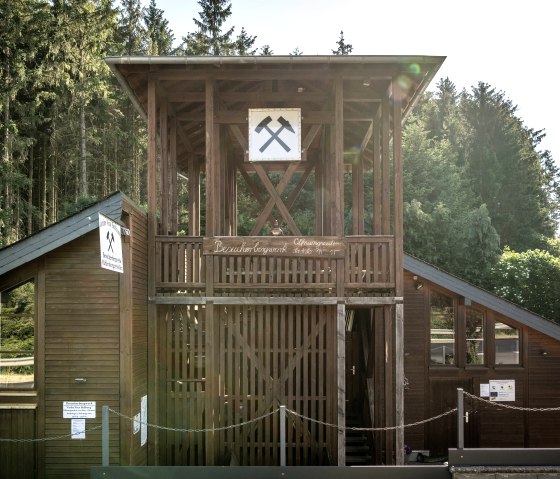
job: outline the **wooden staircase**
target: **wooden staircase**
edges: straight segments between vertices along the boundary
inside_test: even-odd
[[[367,433],[363,431],[354,431],[346,429],[345,450],[345,456],[346,466],[372,465],[372,459],[373,461],[371,448]],[[346,417],[346,427],[365,427],[359,416],[355,413],[348,411]]]

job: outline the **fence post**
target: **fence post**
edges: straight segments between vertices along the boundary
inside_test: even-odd
[[[280,429],[280,466],[285,467],[286,465],[286,406],[281,405],[279,408],[280,414],[279,413]]]
[[[462,388],[457,388],[457,449],[464,449],[464,392]]]
[[[102,409],[102,467],[109,467],[109,406],[103,406]]]

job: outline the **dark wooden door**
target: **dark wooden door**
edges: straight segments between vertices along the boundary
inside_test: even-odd
[[[457,388],[462,388],[467,391],[472,391],[472,378],[461,379],[457,378],[450,379],[446,378],[430,378],[430,387],[429,416],[430,418],[457,407]],[[449,414],[449,415],[428,423],[426,430],[427,434],[426,442],[432,456],[447,456],[449,448],[453,448],[457,447],[457,414]],[[465,424],[464,447],[474,447],[475,434],[474,436],[476,416],[470,413],[470,421]]]

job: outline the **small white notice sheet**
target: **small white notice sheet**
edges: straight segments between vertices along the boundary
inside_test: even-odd
[[[85,431],[86,427],[86,420],[84,419],[72,419],[71,422],[71,434],[72,439],[85,439],[86,437]]]

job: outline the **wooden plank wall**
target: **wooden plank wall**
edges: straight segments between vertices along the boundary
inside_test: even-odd
[[[545,407],[560,407],[560,388],[559,384],[560,372],[560,342],[533,330],[528,340],[528,381],[527,392],[528,406],[532,408]],[[560,412],[531,412],[526,414],[527,434],[527,447],[560,447],[560,435],[558,426],[560,422]]]
[[[404,346],[405,356],[404,360],[405,374],[408,385],[405,389],[405,424],[416,422],[425,418],[426,404],[426,389],[425,380],[427,355],[426,350],[426,331],[425,320],[426,300],[425,295],[426,289],[416,290],[411,276],[405,275],[404,292],[405,297],[404,306]],[[425,448],[425,425],[405,429],[405,444],[410,445],[414,444],[414,447],[421,450]]]
[[[335,326],[336,306],[313,306],[295,305],[273,306],[214,306],[214,323],[217,327],[212,342],[209,338],[207,307],[175,305],[162,308],[161,322],[165,320],[167,360],[165,397],[167,402],[165,420],[168,427],[194,429],[227,426],[244,422],[268,413],[283,405],[306,416],[332,423],[336,422]],[[208,433],[168,432],[162,444],[161,456],[168,465],[206,465],[214,458],[207,449],[209,442],[213,444],[216,464],[279,465],[279,426],[277,413],[256,423],[216,433],[213,437]],[[287,431],[288,454],[287,459],[289,465],[336,464],[336,431],[289,415]],[[207,358],[216,356],[214,371]],[[208,396],[213,388],[216,392],[212,398]]]
[[[37,477],[37,457],[36,444],[28,442],[13,443],[7,442],[0,442],[0,477],[4,478],[33,479]],[[33,406],[29,407],[21,406],[15,407],[12,405],[0,405],[0,438],[32,438],[36,437],[36,411]]]
[[[97,418],[86,420],[86,428],[101,425],[101,407],[106,404],[115,409],[119,408],[119,274],[99,267],[99,234],[96,230],[60,248],[45,256],[45,293],[47,300],[45,310],[45,344],[44,348],[45,376],[44,400],[45,410],[45,437],[70,434],[70,420],[62,418],[63,401],[97,401]],[[66,440],[50,441],[45,444],[45,478],[58,477],[89,478],[89,466],[101,464],[101,430],[87,432],[85,440]],[[120,464],[118,417],[111,415],[111,464]],[[75,382],[75,378],[86,378],[86,383]]]

